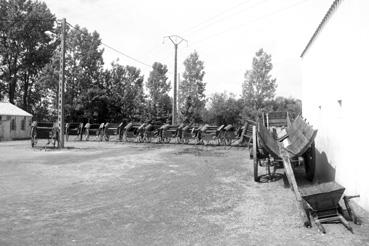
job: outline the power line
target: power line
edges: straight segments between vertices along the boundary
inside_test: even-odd
[[[152,66],[146,63],[139,60],[140,59],[134,58],[134,57],[127,54],[109,45],[102,42],[101,43],[101,44],[110,49],[130,59],[147,67],[152,68]],[[82,31],[71,24],[69,23],[67,23],[68,25],[76,30],[77,30],[83,33]]]
[[[182,33],[187,33],[194,29],[196,29],[200,26],[207,23],[208,22],[215,19],[220,16],[236,8],[237,8],[242,5],[251,1],[252,0],[248,0],[241,2],[236,5],[221,12],[205,20],[200,23],[193,26],[183,31],[185,32]]]
[[[110,49],[128,58],[141,64],[150,68],[152,68],[152,66],[137,59],[131,56],[126,54],[119,50],[113,47],[102,42],[101,43],[101,44]]]
[[[11,19],[13,20],[7,19],[1,19],[0,17],[0,22],[6,23],[4,22],[10,23],[25,22],[25,21],[30,22],[44,22],[42,21],[47,22],[53,21],[54,22],[57,20],[55,19]]]
[[[197,29],[196,29],[188,34],[187,35],[194,33],[196,33],[202,30],[206,29],[211,26],[212,26],[217,23],[224,20],[228,17],[232,18],[237,15],[241,13],[247,12],[256,7],[260,5],[269,0],[262,0],[261,2],[257,2],[254,4],[248,7],[247,9],[243,9],[239,11],[232,13],[231,17],[229,14],[224,16],[221,18],[217,20],[215,20],[201,27],[201,26]]]
[[[205,38],[198,41],[193,42],[192,44],[198,44],[206,41],[213,38],[213,37],[221,35],[230,31],[237,30],[237,29],[249,26],[250,23],[258,22],[259,21],[265,19],[292,8],[307,2],[307,1],[311,1],[309,0],[303,0],[284,8],[279,9],[275,11],[265,15],[258,18],[256,18],[245,24],[234,26],[232,27],[234,28],[229,28],[221,32],[216,33],[209,36]]]

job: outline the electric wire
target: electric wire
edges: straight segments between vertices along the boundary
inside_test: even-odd
[[[277,10],[265,15],[254,19],[245,24],[234,26],[223,31],[210,35],[207,37],[203,39],[196,41],[193,42],[192,45],[202,43],[215,37],[231,31],[233,31],[242,28],[251,26],[250,25],[250,23],[254,23],[271,17],[282,12],[310,1],[311,0],[305,0],[297,2],[296,2],[293,4],[283,8],[281,8]]]
[[[228,20],[235,17],[236,16],[241,13],[244,13],[249,11],[270,0],[263,0],[261,1],[256,3],[250,6],[246,9],[242,9],[233,13],[230,13],[217,20],[215,20],[205,25],[186,34],[188,36],[192,34],[208,28],[214,25],[215,24],[225,20]]]
[[[248,0],[241,2],[234,6],[223,11],[222,11],[215,15],[211,17],[210,17],[203,21],[198,24],[195,25],[183,31],[183,33],[187,33],[195,29],[196,29],[206,23],[215,19],[230,11],[243,5],[251,1],[252,0]]]
[[[147,67],[152,68],[152,66],[134,57],[127,54],[126,53],[119,50],[105,43],[101,42],[101,46],[102,45],[112,50],[121,55],[125,56],[125,57],[130,59],[138,63]],[[77,28],[71,24],[67,22],[67,26],[68,25],[76,30],[77,30],[83,33],[83,31]]]

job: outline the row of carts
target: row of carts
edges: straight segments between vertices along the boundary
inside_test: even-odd
[[[314,182],[315,168],[317,164],[315,156],[316,151],[314,142],[317,132],[301,116],[297,116],[291,123],[288,113],[284,112],[275,112],[264,115],[253,127],[252,136],[250,150],[250,158],[253,159],[254,167],[254,181],[263,183],[276,181],[283,178],[285,185],[290,186],[294,193],[303,223],[307,227],[312,227],[312,220],[322,233],[327,233],[323,223],[342,223],[347,229],[353,233],[353,229],[348,221],[352,221],[355,224],[361,224],[361,222],[350,204],[350,200],[359,196],[354,196],[344,195],[345,188],[334,181],[322,183]],[[305,171],[305,178],[310,183],[296,182],[295,173],[297,169]],[[282,173],[276,170],[283,169]]]
[[[246,120],[244,125],[240,127],[236,127],[232,125],[225,125],[217,126],[206,124],[201,125],[189,124],[172,125],[168,124],[159,124],[132,122],[128,122],[112,123],[108,122],[99,124],[85,123],[66,123],[65,128],[65,135],[66,141],[110,141],[133,142],[160,143],[174,143],[193,144],[216,145],[233,145],[244,146],[250,143],[252,135],[252,128],[256,123],[250,120]],[[36,146],[39,139],[46,139],[48,144],[57,145],[59,138],[59,131],[57,126],[51,122],[33,122],[31,129],[31,143],[32,147]]]

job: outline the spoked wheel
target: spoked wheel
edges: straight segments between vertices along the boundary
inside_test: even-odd
[[[260,160],[258,160],[257,151],[257,141],[256,126],[253,126],[253,143],[252,152],[254,168],[254,180],[255,182],[259,182],[258,169],[259,164]]]
[[[266,170],[266,174],[260,175],[259,178],[259,182],[264,183],[274,182],[279,180],[283,178],[283,174],[279,173],[276,172],[277,168],[281,167],[280,166],[280,164],[278,160],[274,160],[272,161],[271,162],[270,157],[266,156],[263,160],[263,165],[261,165],[261,160],[259,164],[261,166],[265,166]],[[273,169],[273,170],[270,169],[274,168]]]
[[[305,171],[305,176],[309,181],[313,181],[315,172],[315,164],[316,166],[315,159],[315,143],[313,142],[311,146],[303,155]]]
[[[35,145],[37,144],[37,135],[36,130],[35,128],[31,128],[31,146],[32,148],[36,146]]]
[[[128,142],[127,130],[126,132],[126,129],[123,133],[122,137],[122,141],[124,142]]]

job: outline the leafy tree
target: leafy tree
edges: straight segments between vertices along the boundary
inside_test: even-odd
[[[100,35],[96,32],[89,33],[87,29],[77,26],[74,28],[67,28],[66,37],[65,76],[65,112],[67,119],[79,121],[87,115],[91,116],[91,112],[86,113],[84,103],[91,95],[91,93],[97,93],[96,90],[101,89],[103,66],[103,54],[104,50],[100,48],[101,42]],[[49,93],[49,101],[54,103],[54,108],[56,108],[58,83],[60,67],[60,52],[54,52],[51,62],[44,67],[39,79],[45,88],[50,88]],[[99,95],[103,92],[98,92]]]
[[[145,107],[145,98],[143,90],[143,82],[144,78],[141,74],[140,70],[132,66],[123,66],[116,63],[112,63],[112,69],[105,72],[106,73],[105,77],[104,86],[106,88],[106,92],[108,96],[109,104],[109,109],[105,115],[106,119],[119,120],[122,118],[129,118],[131,117],[138,118],[144,115]]]
[[[242,100],[237,100],[233,94],[228,94],[225,92],[221,93],[214,93],[210,99],[210,103],[207,112],[207,117],[206,122],[212,123],[217,125],[228,124],[237,124],[241,121],[242,104]]]
[[[189,119],[187,120],[201,121],[201,115],[204,110],[206,101],[205,94],[205,89],[206,83],[202,80],[205,74],[204,69],[204,65],[203,61],[199,60],[199,55],[195,50],[184,62],[185,70],[183,74],[183,79],[179,86],[179,106],[180,116],[182,120]]]
[[[273,111],[287,111],[292,117],[293,118],[302,113],[302,107],[301,100],[293,98],[287,98],[279,96],[270,102],[269,108]]]
[[[151,112],[149,112],[150,116],[159,117],[170,114],[172,109],[172,103],[168,94],[170,88],[170,84],[167,80],[166,74],[168,70],[166,66],[158,62],[155,62],[152,67],[154,69],[150,73],[149,77],[146,83],[147,88],[149,93],[150,107]]]
[[[271,59],[271,55],[268,54],[261,49],[256,52],[256,56],[253,58],[252,65],[252,69],[246,71],[245,75],[245,79],[242,86],[242,97],[245,104],[245,108],[243,114],[245,116],[255,118],[262,112],[265,111],[266,107],[270,101],[274,98],[277,85],[276,80],[271,77],[270,73],[273,67]]]
[[[66,87],[65,99],[66,113],[76,120],[84,115],[84,105],[81,103],[87,95],[89,89],[93,88],[97,88],[100,82],[99,79],[102,72],[103,61],[102,57],[104,50],[98,47],[101,45],[101,40],[99,35],[96,31],[89,34],[88,29],[77,26],[73,29],[70,29],[67,35],[66,44],[66,74],[65,72],[66,79],[65,89]]]
[[[4,21],[0,21],[0,87],[7,90],[9,100],[12,104],[17,100],[21,103],[24,109],[30,110],[29,105],[32,100],[32,94],[37,94],[35,87],[36,76],[44,65],[48,63],[57,44],[57,40],[53,34],[54,31],[55,17],[43,2],[24,0],[12,0],[8,1],[0,1],[0,16]]]

